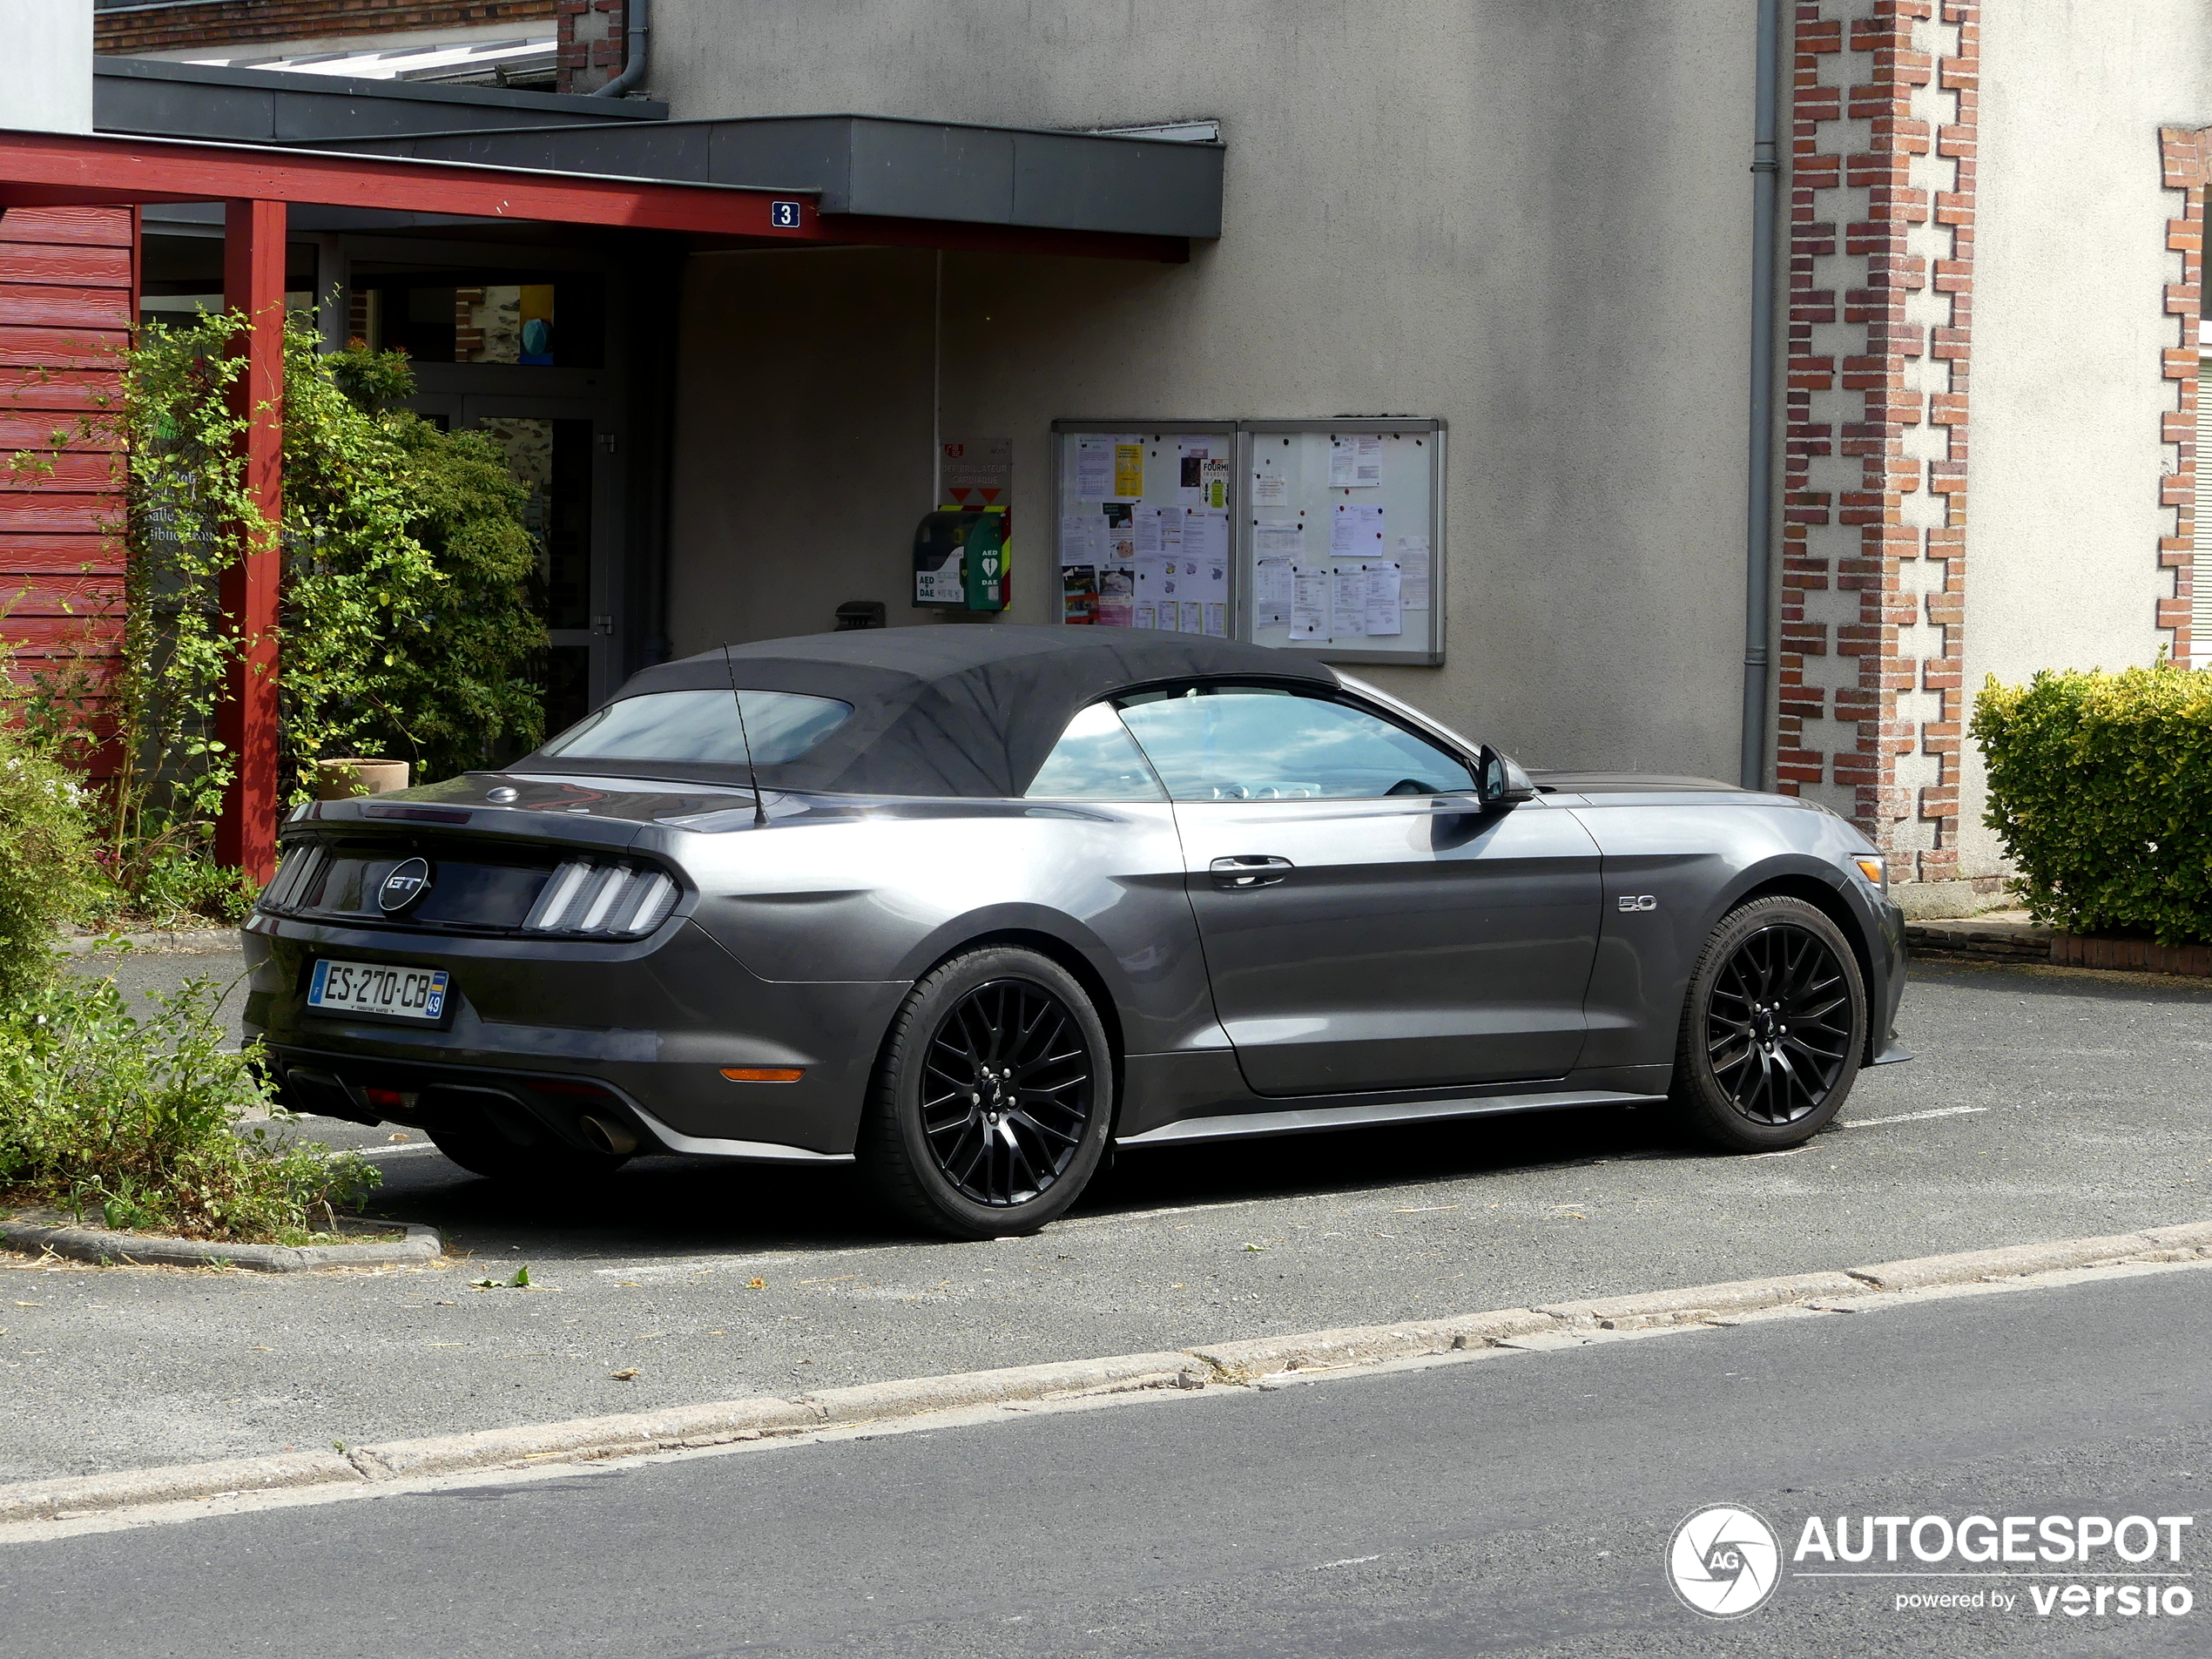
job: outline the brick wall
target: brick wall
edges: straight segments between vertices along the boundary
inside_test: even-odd
[[[556,0],[184,0],[183,3],[135,9],[102,9],[95,14],[95,49],[99,54],[121,56],[203,46],[213,47],[360,34],[381,33],[550,19],[556,15]]]
[[[2177,343],[2163,350],[2161,373],[2176,389],[2175,407],[2162,414],[2161,437],[2169,455],[2161,480],[2161,506],[2173,509],[2175,519],[2158,547],[2160,566],[2174,571],[2174,591],[2157,599],[2156,627],[2169,635],[2168,656],[2185,665],[2194,663],[2198,644],[2191,637],[2195,583],[2194,561],[2201,355],[2199,344],[2206,186],[2212,175],[2212,129],[2165,128],[2161,130],[2163,185],[2178,194],[2177,211],[2166,226],[2166,246],[2176,258],[2175,279],[2164,289],[2165,313],[2177,322]]]
[[[560,90],[589,94],[619,74],[625,61],[626,0],[557,0],[560,30],[558,55]]]
[[[1860,823],[1891,857],[1897,880],[1940,881],[1958,875],[1959,776],[1964,708],[1962,628],[1979,45],[1979,0],[1801,0],[1797,10],[1791,196],[1791,273],[1777,777],[1782,790],[1817,799]]]
[[[0,216],[0,658],[19,683],[38,671],[64,668],[74,658],[96,670],[115,637],[122,552],[113,534],[124,510],[113,453],[105,442],[71,440],[57,456],[50,452],[55,432],[69,432],[119,388],[116,357],[135,318],[138,280],[135,214],[130,208],[15,208]],[[24,452],[51,458],[53,470],[42,475],[14,464]]]

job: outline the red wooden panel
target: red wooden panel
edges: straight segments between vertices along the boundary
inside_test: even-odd
[[[13,535],[0,536],[0,584],[11,583],[39,575],[83,573],[114,577],[122,572],[124,555],[118,538],[105,535],[61,536]]]
[[[98,534],[122,516],[121,500],[111,495],[24,491],[0,493],[0,536],[20,531],[53,535]]]
[[[114,369],[48,369],[35,368],[0,367],[0,408],[17,410],[91,411],[109,405],[118,394],[119,382]]]
[[[0,449],[0,493],[42,492],[46,490],[117,492],[123,487],[123,457],[116,454],[78,451],[56,454],[33,452],[39,469],[36,475],[11,474],[12,453]]]
[[[128,290],[132,285],[132,257],[130,248],[91,247],[66,245],[0,244],[0,282],[111,287]],[[15,217],[12,209],[0,221]]]
[[[72,244],[129,248],[133,241],[132,215],[127,207],[27,207],[14,209],[0,216],[0,244],[17,243]]]
[[[119,621],[120,577],[111,575],[44,576],[27,573],[0,575],[0,613],[10,621],[26,617],[74,617],[105,625]]]
[[[115,452],[121,445],[112,434],[96,426],[88,433],[81,423],[84,418],[67,409],[7,408],[8,394],[0,389],[0,488],[12,488],[9,477],[10,457],[18,450],[51,451],[57,447],[88,455]]]
[[[66,656],[97,644],[105,646],[119,625],[96,618],[32,617],[0,617],[0,646],[11,650],[19,658],[28,655],[48,658]]]
[[[118,353],[127,343],[128,334],[119,332],[0,327],[0,364],[83,368],[114,366]]]
[[[111,328],[131,327],[136,320],[135,307],[128,288],[111,287],[62,287],[0,283],[0,322]]]

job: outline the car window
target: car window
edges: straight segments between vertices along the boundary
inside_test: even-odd
[[[749,736],[752,762],[762,766],[790,761],[806,753],[850,716],[853,705],[840,700],[787,692],[745,690],[734,698],[728,690],[691,690],[646,693],[610,703],[544,745],[540,753],[568,759],[649,759],[743,765],[746,759],[745,740]],[[742,698],[743,730],[738,715]]]
[[[1072,719],[1026,792],[1028,799],[1109,801],[1161,801],[1167,798],[1159,782],[1114,708],[1102,702],[1083,709]]]
[[[1177,801],[1353,798],[1472,791],[1475,784],[1466,765],[1433,744],[1364,709],[1274,687],[1200,686],[1123,699],[1123,718]]]

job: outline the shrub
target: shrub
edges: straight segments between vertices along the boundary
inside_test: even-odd
[[[2212,941],[2212,673],[2161,664],[2119,673],[2042,671],[2026,687],[2001,685],[1993,678],[1978,698],[1971,729],[1986,758],[1989,794],[1985,822],[2000,834],[2027,906],[2037,919],[2079,933],[2148,933],[2164,945]]]
[[[113,981],[64,979],[15,1001],[0,1018],[0,1195],[13,1204],[57,1207],[91,1224],[215,1239],[297,1243],[334,1226],[338,1207],[358,1208],[380,1179],[376,1169],[356,1153],[333,1155],[320,1144],[293,1143],[280,1132],[290,1114],[272,1111],[278,1133],[261,1126],[238,1133],[239,1115],[269,1103],[252,1055],[224,1049],[216,981],[195,979],[144,1022],[132,1017]]]
[[[55,968],[54,936],[58,925],[84,914],[95,890],[90,840],[84,818],[84,788],[61,766],[32,749],[9,728],[0,725],[0,1002],[20,997],[51,979]]]

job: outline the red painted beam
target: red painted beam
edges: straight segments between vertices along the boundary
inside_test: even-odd
[[[280,201],[233,199],[226,204],[224,287],[226,308],[244,314],[250,324],[233,346],[245,363],[233,393],[236,411],[248,421],[242,440],[246,489],[265,524],[250,536],[242,560],[223,574],[222,609],[240,644],[218,719],[218,734],[238,766],[218,827],[217,858],[264,883],[274,872],[280,778],[277,633],[281,552],[274,529],[280,523],[286,209]]]
[[[563,174],[449,162],[162,139],[0,131],[0,206],[246,199],[752,237],[806,243],[845,239],[823,233],[813,198],[803,192]],[[798,201],[798,225],[779,226],[772,204]]]

